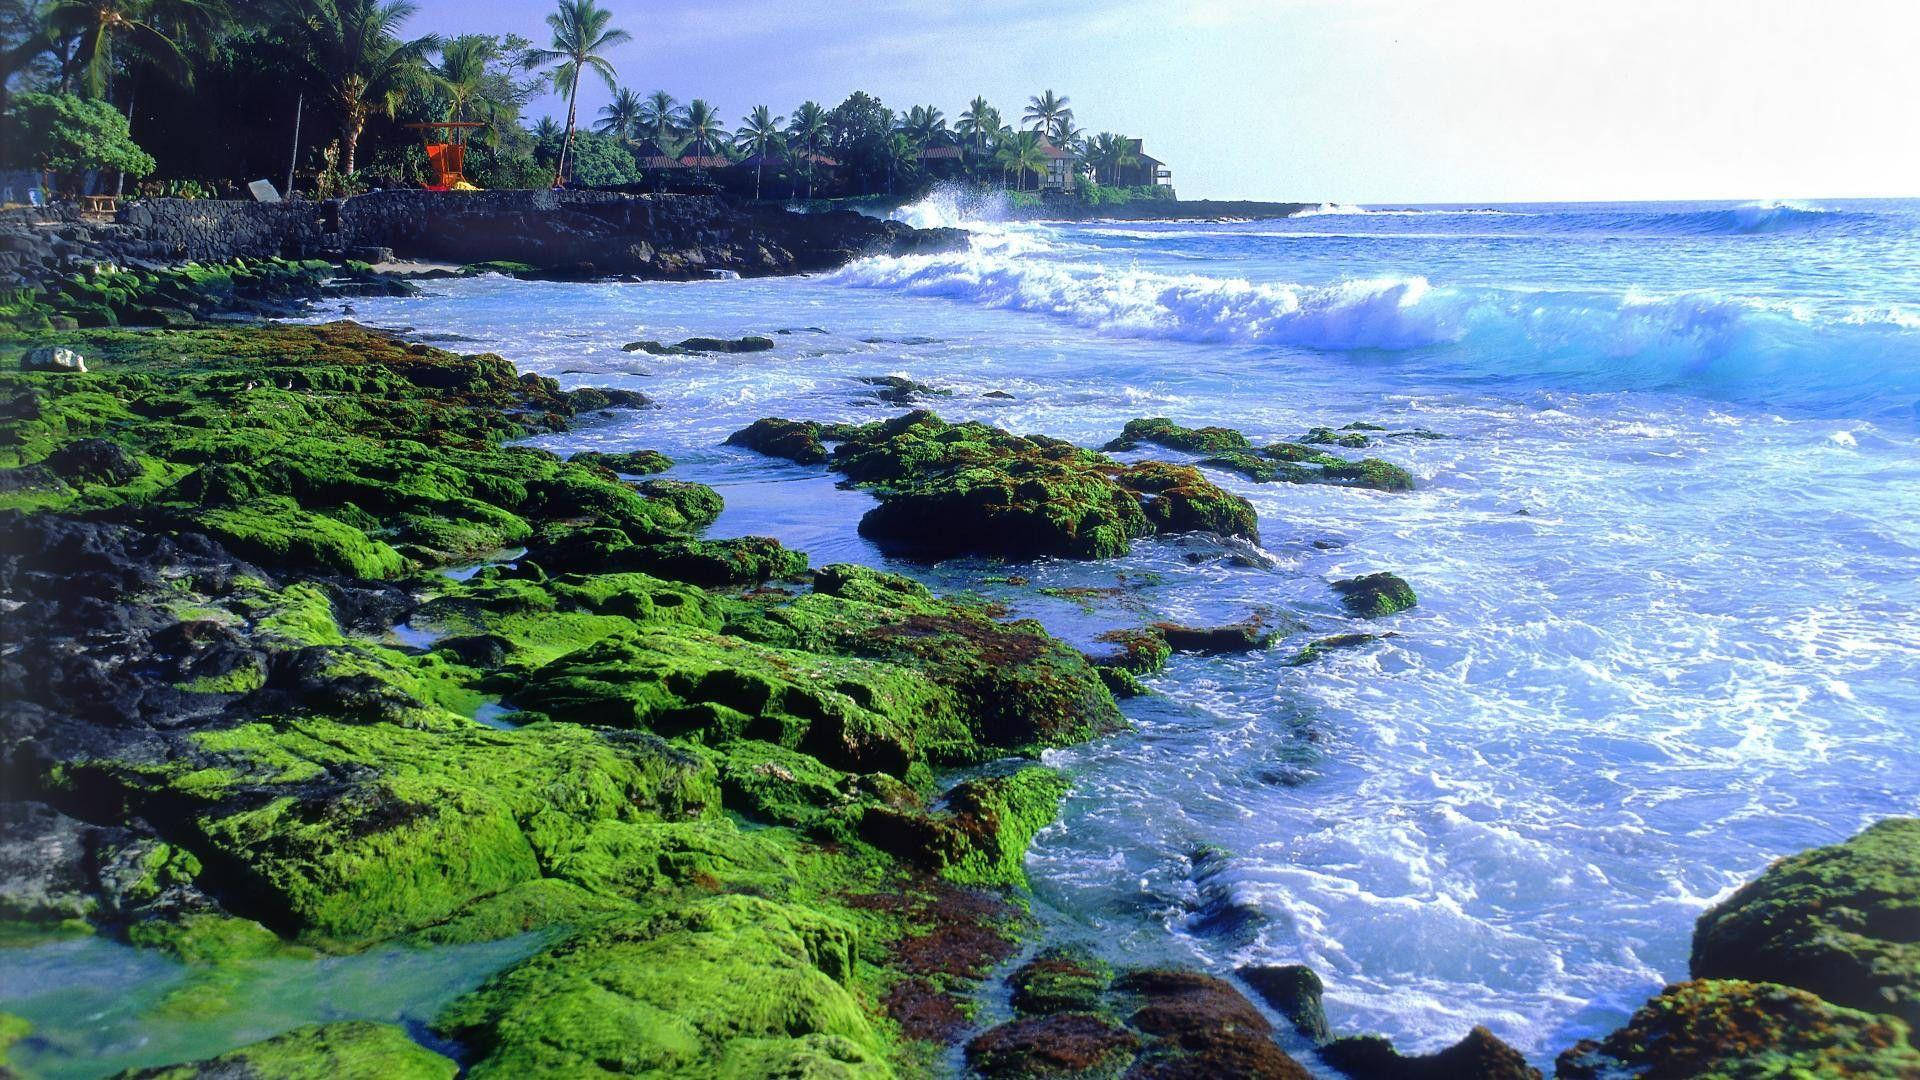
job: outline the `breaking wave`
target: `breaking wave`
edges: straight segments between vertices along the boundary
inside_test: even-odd
[[[995,238],[981,238],[969,252],[861,260],[827,278],[836,284],[1039,314],[1114,337],[1289,347],[1332,352],[1420,350],[1466,344],[1498,369],[1470,365],[1467,375],[1582,390],[1676,389],[1818,411],[1848,403],[1911,413],[1920,399],[1920,336],[1911,313],[1901,309],[1858,309],[1840,318],[1794,306],[1706,292],[1661,295],[1435,286],[1422,276],[1367,278],[1315,285],[1157,273],[1034,257]]]

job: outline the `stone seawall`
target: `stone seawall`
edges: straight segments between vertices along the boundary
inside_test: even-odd
[[[504,260],[527,263],[552,273],[585,276],[619,275],[669,279],[701,277],[720,271],[756,276],[830,269],[865,254],[893,254],[958,245],[965,235],[954,230],[920,230],[847,212],[810,215],[738,204],[711,196],[664,194],[631,195],[591,191],[509,191],[444,193],[409,190],[377,192],[342,201],[265,204],[225,200],[141,200],[125,204],[112,222],[90,220],[71,207],[20,209],[0,213],[0,287],[38,284],[84,263],[138,264],[261,258],[373,258],[383,248],[405,258],[466,262]]]

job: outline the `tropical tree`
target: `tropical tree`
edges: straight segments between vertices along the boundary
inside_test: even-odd
[[[562,129],[558,122],[547,116],[542,116],[536,123],[530,133],[536,142],[552,141],[562,135]]]
[[[819,103],[807,100],[796,109],[790,121],[788,131],[789,145],[796,148],[806,160],[807,196],[810,201],[814,194],[814,162],[828,135],[828,113]]]
[[[23,93],[13,98],[6,116],[14,143],[9,152],[46,172],[72,174],[93,170],[113,170],[139,177],[154,170],[155,160],[130,139],[126,119],[107,102],[65,94]]]
[[[1063,115],[1071,116],[1068,97],[1056,95],[1051,89],[1031,98],[1023,114],[1023,123],[1031,126],[1032,130],[1048,135],[1052,134]]]
[[[768,106],[758,105],[749,113],[735,134],[736,145],[755,157],[755,200],[760,200],[762,168],[765,158],[777,145],[781,137],[781,128],[784,118],[772,114]]]
[[[986,144],[1001,126],[1000,113],[988,104],[983,96],[975,96],[956,122],[955,130],[963,141],[963,147],[968,156],[969,169],[974,165],[973,160],[983,153]]]
[[[944,115],[937,107],[929,106],[914,106],[900,119],[899,130],[921,148],[945,143],[949,133]]]
[[[466,34],[444,41],[440,48],[440,62],[432,70],[432,82],[448,99],[448,120],[459,123],[468,122],[470,113],[485,123],[499,123],[507,110],[489,93],[493,88],[495,73],[490,66],[502,56],[500,41],[489,34]]]
[[[632,39],[623,29],[609,28],[613,13],[598,6],[595,0],[558,0],[557,9],[545,17],[553,35],[551,49],[530,51],[529,61],[534,64],[554,64],[551,75],[555,91],[567,95],[568,109],[565,133],[556,167],[555,186],[563,183],[577,121],[577,98],[581,73],[590,69],[604,81],[610,91],[616,89],[615,69],[602,53]]]
[[[282,34],[312,70],[340,112],[341,171],[351,175],[355,170],[357,145],[370,115],[377,111],[392,117],[404,97],[429,85],[431,77],[424,61],[428,52],[438,47],[438,39],[430,35],[408,41],[401,41],[397,31],[417,10],[409,0],[302,0],[282,28]]]
[[[601,118],[595,125],[595,130],[622,139],[634,139],[641,127],[645,102],[635,91],[624,87],[616,90],[612,101],[600,110]]]
[[[643,101],[639,127],[665,152],[684,122],[684,112],[675,98],[664,90],[656,90]]]
[[[726,138],[725,126],[714,106],[703,99],[696,98],[688,104],[683,121],[682,132],[687,141],[687,146],[703,156],[710,156],[718,143]]]
[[[190,81],[191,71],[183,41],[188,36],[205,37],[223,14],[215,0],[55,0],[45,10],[46,25],[54,35],[74,39],[68,62],[69,73],[77,69],[83,89],[92,97],[105,98],[118,57],[143,59],[179,81]]]
[[[1087,148],[1087,156],[1097,169],[1105,167],[1108,185],[1114,184],[1118,169],[1138,164],[1138,158],[1133,149],[1132,141],[1126,136],[1110,132],[1103,132],[1093,137]]]
[[[1028,171],[1044,176],[1047,164],[1047,159],[1042,149],[1041,134],[1037,131],[1021,131],[1013,133],[1000,144],[997,156],[1004,169],[1012,171],[1016,178],[1016,190],[1024,190],[1024,177]]]

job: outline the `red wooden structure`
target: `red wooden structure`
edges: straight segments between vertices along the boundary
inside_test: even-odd
[[[425,150],[434,182],[423,185],[427,190],[446,191],[462,185],[470,187],[463,173],[465,132],[485,126],[483,122],[465,121],[447,121],[430,123],[409,123],[406,128],[422,130]],[[443,141],[436,141],[436,133],[444,132]]]

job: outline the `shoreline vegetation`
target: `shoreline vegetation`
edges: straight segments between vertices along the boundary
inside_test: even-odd
[[[362,268],[271,264],[143,272],[119,302],[152,306],[191,287],[204,301],[171,327],[9,330],[0,341],[0,574],[7,605],[0,762],[6,782],[0,889],[8,949],[92,934],[176,959],[185,975],[152,1009],[153,1023],[241,1011],[257,971],[391,946],[425,949],[535,935],[417,1033],[370,1021],[321,1022],[142,1076],[929,1075],[958,1058],[977,1076],[1304,1076],[1308,1056],[1351,1077],[1538,1076],[1484,1028],[1435,1055],[1404,1057],[1382,1038],[1331,1031],[1308,968],[1118,969],[1071,944],[1038,939],[1027,909],[1023,853],[1072,783],[1037,760],[1040,749],[1127,735],[1117,700],[1144,692],[1170,654],[1269,648],[1265,627],[1144,625],[1089,656],[985,604],[861,566],[821,566],[769,539],[703,540],[722,503],[713,488],[655,476],[672,464],[655,452],[561,458],[514,441],[654,404],[635,392],[560,387],[492,355],[459,355],[355,326],[207,321],[379,282]],[[1101,452],[974,424],[950,425],[924,409],[853,428],[766,417],[729,441],[835,471],[879,496],[861,531],[929,559],[971,553],[1106,559],[1141,537],[1194,530],[1257,538],[1250,506],[1183,461],[1192,454],[1256,481],[1407,487],[1390,458],[1395,438],[1438,437],[1350,423],[1259,448],[1237,431],[1141,417]],[[1894,820],[1777,865],[1701,917],[1689,982],[1665,989],[1614,1034],[1565,1050],[1557,1075],[1920,1075],[1910,904],[1920,892],[1920,820]],[[1364,627],[1418,602],[1408,583],[1381,572],[1332,586]],[[62,1050],[18,1016],[0,1027],[23,1060]],[[1369,639],[1359,632],[1317,643],[1292,662]],[[1109,452],[1172,454],[1124,464]]]

